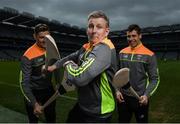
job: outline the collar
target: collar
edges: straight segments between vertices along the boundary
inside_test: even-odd
[[[114,46],[111,44],[111,40],[106,37],[106,39],[105,37],[102,41],[94,43],[93,43],[89,41],[89,42],[83,45],[83,46],[86,50],[91,51],[93,48],[94,47],[100,43],[108,44],[110,46]],[[109,41],[110,41],[110,42],[109,43]]]
[[[140,44],[133,48],[130,46],[129,46],[132,51],[135,51],[144,45],[141,43]]]
[[[100,43],[103,43],[108,41],[109,40],[106,36],[103,40],[95,43],[90,44],[92,43],[89,41],[90,45],[95,46]]]

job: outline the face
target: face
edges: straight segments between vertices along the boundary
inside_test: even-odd
[[[45,32],[40,32],[37,34],[35,34],[33,35],[35,40],[36,40],[37,45],[42,48],[45,48],[45,43],[44,39],[45,35],[48,35],[49,33],[49,31],[43,31]]]
[[[105,38],[106,38],[109,33],[109,27],[108,27],[106,22],[105,19],[101,18],[90,18],[88,22],[87,34],[88,36],[89,41],[93,43],[97,43],[101,41]]]
[[[138,34],[136,30],[134,30],[130,32],[128,30],[127,33],[127,40],[129,44],[132,48],[134,48],[140,44],[141,42],[141,36],[142,38],[141,34]]]

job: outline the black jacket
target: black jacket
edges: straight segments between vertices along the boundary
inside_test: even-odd
[[[26,99],[33,105],[35,104],[36,100],[33,94],[33,90],[38,90],[52,88],[51,77],[51,73],[47,73],[46,76],[43,76],[41,71],[42,67],[45,63],[45,50],[41,48],[35,43],[35,44],[30,47],[24,54],[21,59],[21,71],[22,69],[20,76],[20,87],[23,94]]]

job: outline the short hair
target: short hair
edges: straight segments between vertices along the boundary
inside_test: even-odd
[[[139,25],[135,24],[130,25],[128,26],[128,30],[126,31],[131,32],[134,30],[139,34],[141,34],[141,27],[140,29]]]
[[[103,11],[99,10],[98,11],[94,11],[89,14],[88,17],[88,21],[92,18],[103,18],[107,23],[108,28],[109,26],[109,19],[105,13]]]
[[[36,34],[36,35],[40,32],[49,31],[49,27],[45,24],[37,24],[34,29],[34,34]]]

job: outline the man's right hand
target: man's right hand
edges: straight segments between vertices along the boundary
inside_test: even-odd
[[[78,68],[78,66],[74,61],[70,60],[68,61],[66,61],[63,65],[63,67],[67,67],[65,66],[71,63],[73,66],[77,66]]]
[[[120,91],[116,91],[116,98],[119,103],[125,102],[122,94]]]

